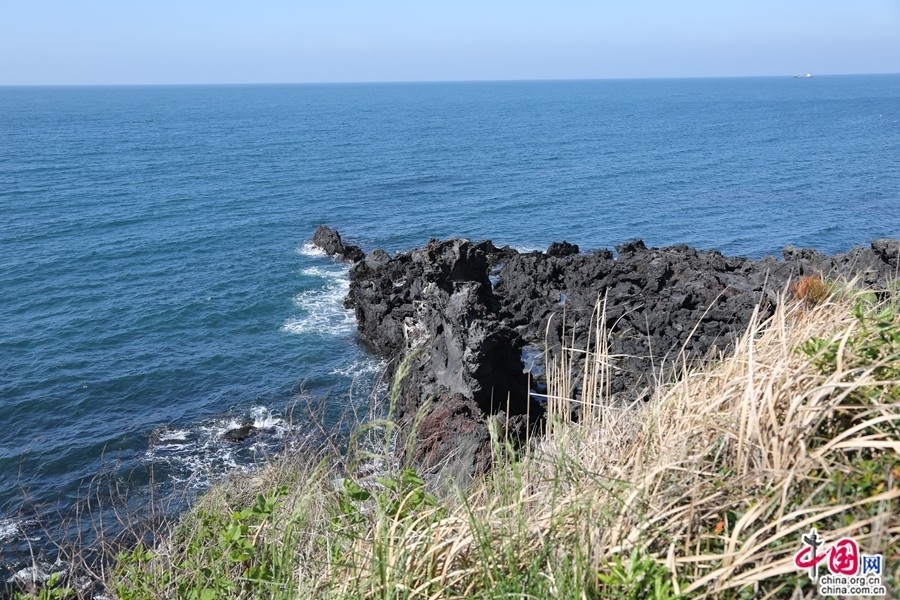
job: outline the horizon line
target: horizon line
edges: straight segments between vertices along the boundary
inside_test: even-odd
[[[186,82],[114,83],[0,83],[0,88],[73,87],[141,87],[218,86],[255,86],[348,85],[418,84],[481,83],[521,83],[566,82],[619,81],[684,80],[717,79],[749,79],[805,77],[806,73],[793,74],[743,75],[704,75],[682,76],[642,76],[566,78],[521,78],[447,79],[400,79],[366,80],[310,81],[239,82]],[[831,73],[813,74],[813,77],[839,77],[900,75],[900,72],[866,72],[864,73]]]

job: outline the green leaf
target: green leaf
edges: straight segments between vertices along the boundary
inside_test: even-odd
[[[234,563],[244,562],[251,559],[255,553],[254,549],[247,548],[238,548],[233,550],[229,554],[229,560]]]
[[[266,566],[255,565],[249,568],[246,573],[246,578],[252,581],[261,582],[273,582],[275,577],[273,572]]]
[[[425,481],[419,477],[413,469],[408,468],[403,470],[401,477],[402,482],[410,486],[416,487],[420,487],[425,485]]]
[[[364,501],[371,498],[371,494],[360,486],[354,481],[348,478],[349,479],[344,479],[344,485],[345,493],[352,499],[358,501]]]
[[[395,491],[400,487],[397,481],[391,478],[379,476],[380,477],[375,477],[375,481],[385,487],[393,491]]]

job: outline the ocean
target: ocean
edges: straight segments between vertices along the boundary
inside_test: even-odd
[[[348,410],[367,411],[383,363],[357,343],[354,316],[340,304],[348,285],[347,268],[308,245],[316,225],[328,224],[365,249],[406,250],[435,237],[487,238],[522,249],[544,249],[552,241],[572,241],[584,249],[610,247],[638,236],[652,246],[684,243],[752,257],[778,253],[786,243],[836,253],[878,237],[900,237],[900,75],[844,77],[327,85],[0,88],[0,558],[13,557],[52,538],[64,516],[101,472],[142,473],[154,466],[154,483],[199,490],[231,471],[249,472],[295,437],[315,428],[294,406],[319,403],[326,426]],[[237,446],[222,440],[222,432],[242,424],[256,424],[265,434]],[[150,484],[147,476],[121,476],[139,491]]]

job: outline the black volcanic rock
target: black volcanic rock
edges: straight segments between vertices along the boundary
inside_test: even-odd
[[[243,442],[259,433],[259,429],[254,426],[249,424],[233,428],[223,433],[221,437],[224,441],[237,444]]]
[[[550,244],[546,253],[548,256],[561,257],[579,253],[579,246],[564,241],[562,242],[553,242]]]
[[[881,287],[892,273],[890,260],[900,249],[900,241],[875,239],[870,250],[859,246],[844,254],[829,256],[812,249],[784,248],[782,262],[768,256],[760,260],[724,256],[716,250],[700,251],[684,245],[648,249],[640,239],[615,247],[619,257],[613,260],[611,251],[559,256],[537,253],[521,254],[505,262],[495,292],[502,303],[502,318],[521,335],[526,343],[559,346],[561,338],[581,349],[586,347],[592,314],[598,301],[605,302],[610,354],[614,355],[612,393],[624,399],[633,399],[668,377],[682,348],[688,361],[716,351],[730,352],[734,339],[745,330],[757,305],[764,317],[771,314],[791,280],[810,274],[828,277],[858,278],[863,285]]]
[[[558,347],[562,339],[578,348],[586,348],[597,302],[605,302],[610,355],[615,355],[611,391],[624,399],[640,396],[660,378],[666,376],[666,357],[671,361],[683,347],[690,358],[704,355],[713,348],[727,349],[737,334],[745,328],[757,304],[762,304],[764,313],[771,310],[790,273],[790,267],[774,261],[760,262],[725,257],[716,251],[700,252],[684,245],[661,249],[647,249],[639,239],[617,247],[618,258],[614,260],[609,252],[559,257],[538,254],[520,255],[504,264],[496,290],[503,306],[503,317],[529,343]]]
[[[441,473],[445,483],[465,484],[471,477],[485,474],[492,467],[493,457],[489,420],[475,401],[460,394],[446,394],[438,396],[422,416],[415,431],[414,459],[421,473]],[[499,438],[510,440],[515,443],[524,441],[528,427],[527,415],[507,416],[504,410],[494,415]]]
[[[527,412],[528,392],[520,354],[521,345],[517,334],[499,320],[500,305],[493,293],[488,275],[491,259],[504,254],[489,242],[474,244],[467,240],[452,239],[445,242],[432,240],[423,248],[390,257],[378,250],[373,251],[350,270],[351,283],[345,306],[355,309],[360,339],[396,365],[405,357],[416,353],[411,370],[403,384],[403,401],[397,408],[398,418],[415,411],[427,398],[444,393],[457,394],[472,399],[486,414],[508,405],[513,415]]]
[[[770,256],[759,260],[725,256],[716,250],[702,251],[683,245],[650,249],[639,239],[616,246],[616,256],[607,248],[580,254],[577,246],[565,242],[551,244],[547,252],[522,253],[484,241],[432,239],[422,248],[391,256],[378,248],[357,259],[350,271],[351,285],[344,305],[355,310],[360,340],[391,362],[390,376],[402,361],[409,360],[410,371],[403,381],[395,415],[407,437],[417,416],[422,419],[413,447],[413,462],[427,471],[437,466],[453,447],[459,451],[455,466],[471,474],[484,471],[489,450],[488,419],[503,412],[512,439],[520,438],[542,416],[543,408],[530,397],[520,351],[525,344],[558,348],[562,342],[583,349],[587,346],[598,301],[604,305],[612,375],[610,384],[613,400],[628,401],[640,398],[681,365],[714,352],[728,352],[758,309],[763,318],[771,314],[793,280],[807,274],[857,279],[861,284],[880,288],[898,269],[900,240],[873,240],[871,248],[855,247],[847,253],[829,256],[815,250],[784,247],[782,261]],[[340,248],[338,233],[328,229],[318,237],[330,248]],[[537,372],[532,387],[543,384]]]
[[[524,439],[529,417],[535,422],[544,410],[531,399],[521,357],[522,339],[499,318],[501,306],[493,292],[488,273],[503,260],[516,255],[510,248],[496,248],[489,242],[474,243],[454,238],[443,242],[432,238],[425,247],[391,257],[380,250],[374,250],[350,269],[351,285],[344,305],[356,311],[360,339],[391,362],[388,374],[392,375],[403,360],[409,361],[409,372],[403,379],[394,415],[404,438],[414,435],[411,458],[422,473],[437,472],[456,481],[485,471],[490,465],[491,453],[488,417],[504,413],[503,427],[509,426],[510,440]],[[409,444],[397,443],[397,448],[403,453]]]
[[[871,241],[871,247],[875,254],[883,261],[895,269],[900,269],[900,240],[890,239],[877,239]]]
[[[364,253],[358,246],[345,244],[342,242],[340,234],[336,231],[324,225],[319,225],[314,233],[312,240],[313,245],[317,246],[331,256],[336,256],[345,261],[355,262],[363,259]]]

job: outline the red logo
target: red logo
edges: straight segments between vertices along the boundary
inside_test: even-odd
[[[830,547],[823,547],[820,552],[819,547],[824,544],[814,528],[809,535],[803,535],[803,545],[794,558],[794,564],[799,569],[810,569],[810,579],[817,580],[818,563],[828,558],[828,570],[833,575],[846,575],[851,576],[856,575],[859,569],[860,559],[859,548],[857,542],[850,538],[842,538]]]
[[[828,566],[829,570],[832,574],[851,575],[856,575],[859,568],[859,549],[855,540],[848,538],[843,538],[830,548],[830,554]]]

